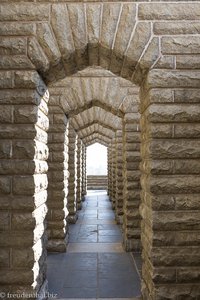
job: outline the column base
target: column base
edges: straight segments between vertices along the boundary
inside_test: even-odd
[[[139,251],[137,252],[141,251],[141,241],[138,239],[128,239],[125,237],[123,237],[123,246],[126,252]]]
[[[77,205],[77,209],[80,210],[82,209],[82,202],[79,202]]]
[[[62,252],[60,253],[66,252],[67,248],[68,240],[68,235],[66,235],[65,239],[52,239],[48,240],[47,245],[47,251],[50,252]]]
[[[83,202],[87,199],[85,197],[86,193],[82,193],[82,202]]]
[[[77,213],[76,215],[68,215],[67,220],[68,223],[71,224],[75,224],[78,218],[78,217]]]

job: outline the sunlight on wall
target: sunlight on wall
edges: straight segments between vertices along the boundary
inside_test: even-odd
[[[96,143],[92,145],[87,147],[87,175],[107,175],[107,147],[104,146],[98,143]]]

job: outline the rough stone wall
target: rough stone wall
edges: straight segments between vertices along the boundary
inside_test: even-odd
[[[141,231],[141,217],[139,212],[140,200],[140,177],[139,164],[141,160],[140,149],[140,138],[139,125],[138,114],[130,113],[125,116],[124,121],[123,128],[123,132],[124,154],[123,152],[124,166],[123,176],[124,180],[123,185],[123,208],[124,212],[123,217],[123,232],[124,246],[127,251],[136,251],[141,249],[140,233]]]
[[[123,220],[123,135],[122,130],[117,130],[116,133],[116,186],[115,197],[116,201],[115,210],[115,214],[117,223],[122,224]]]
[[[68,191],[69,189],[68,196],[68,206],[69,214],[67,220],[71,223],[75,223],[77,219],[77,143],[78,137],[75,131],[69,122],[69,160],[68,164],[69,170],[69,186]]]
[[[47,131],[49,126],[47,105],[49,96],[47,89],[37,72],[33,71],[11,71],[0,71],[1,78],[0,83],[0,101],[1,105],[0,112],[0,211],[0,263],[1,267],[0,274],[0,289],[2,293],[19,293],[23,291],[32,294],[46,288],[46,267],[45,263],[46,257],[46,244],[47,240],[45,216],[46,218],[47,208],[46,202],[47,198],[47,161],[48,156],[47,139]]]
[[[68,215],[67,203],[68,189],[68,179],[69,175],[68,170],[68,122],[67,118],[62,109],[58,106],[53,104],[53,100],[50,94],[49,118],[50,122],[48,137],[48,144],[49,150],[48,167],[49,165],[48,174],[48,216],[47,220],[48,238],[48,251],[66,252],[67,234],[68,231],[66,219]]]
[[[77,145],[77,186],[76,195],[77,201],[76,199],[77,204],[77,208],[78,210],[82,208],[82,147],[82,142],[80,138],[78,138]]]
[[[153,70],[149,74],[141,93],[141,107],[142,117],[141,121],[142,135],[142,162],[141,166],[142,176],[141,180],[142,186],[142,204],[141,211],[143,219],[142,224],[143,266],[143,293],[146,299],[199,299],[200,291],[199,278],[200,274],[199,221],[199,195],[200,191],[199,158],[199,143],[200,117],[199,104],[200,100],[199,91],[199,79],[197,71],[163,70]],[[181,66],[188,67],[188,60]],[[185,47],[178,51],[186,50]],[[180,49],[180,45],[175,45]]]

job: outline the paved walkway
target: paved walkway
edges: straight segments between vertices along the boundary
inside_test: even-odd
[[[48,270],[49,292],[57,294],[57,298],[74,299],[80,298],[89,299],[97,299],[101,298],[110,299],[115,298],[131,299],[140,296],[140,279],[139,274],[141,267],[140,256],[135,254],[134,259],[130,253],[123,252],[122,243],[122,235],[119,227],[115,221],[114,212],[112,211],[111,204],[105,192],[99,191],[94,192],[90,191],[87,196],[82,209],[79,213],[78,222],[74,225],[70,225],[70,232],[68,249],[67,253],[53,254],[48,254]]]

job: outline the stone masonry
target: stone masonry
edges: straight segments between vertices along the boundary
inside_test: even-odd
[[[131,113],[126,115],[124,119],[123,130],[123,142],[124,146],[123,156],[124,160],[123,179],[123,209],[124,213],[123,216],[124,246],[128,251],[133,250],[137,251],[141,249],[140,233],[141,231],[140,227],[141,217],[139,212],[140,200],[140,174],[139,165],[141,160],[140,151],[140,134],[138,122],[138,115],[134,113]]]
[[[67,203],[68,189],[68,179],[69,175],[68,168],[68,121],[65,115],[62,110],[59,106],[53,105],[53,99],[50,99],[49,114],[50,125],[49,129],[48,138],[49,155],[48,162],[49,169],[48,170],[48,212],[47,219],[48,227],[47,225],[48,237],[48,245],[47,249],[50,251],[59,251],[63,252],[66,251],[66,245],[67,231],[68,231],[66,219],[68,215]]]
[[[123,135],[122,130],[117,130],[116,133],[116,182],[115,197],[116,201],[115,212],[116,220],[118,224],[123,224],[123,219],[122,221],[123,215]]]
[[[77,135],[71,125],[69,125],[69,174],[70,174],[69,179],[69,183],[68,202],[68,207],[69,213],[68,218],[68,222],[73,223],[75,223],[77,219]]]
[[[82,205],[82,143],[81,139],[78,138],[77,145],[77,183],[76,198],[77,208],[78,210],[81,209]]]
[[[48,0],[10,1],[2,0],[0,6],[0,200],[0,292],[35,293],[47,291],[46,268],[46,251],[66,251],[68,223],[77,221],[76,209],[80,206],[87,189],[86,162],[86,149],[90,144],[98,142],[108,147],[108,192],[117,217],[122,224],[125,250],[129,251],[142,250],[142,296],[144,300],[198,300],[200,296],[200,213],[199,208],[200,186],[200,28],[200,1],[194,1],[110,1],[96,1]],[[38,298],[32,293],[32,299]]]

